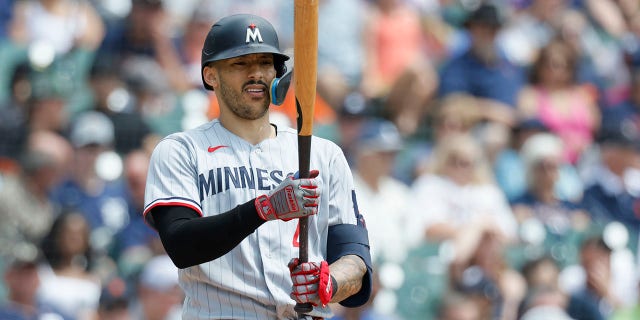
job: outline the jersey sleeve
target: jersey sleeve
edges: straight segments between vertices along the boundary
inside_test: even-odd
[[[148,214],[152,209],[158,206],[181,206],[189,208],[195,211],[202,217],[202,209],[198,200],[197,179],[197,172],[193,158],[193,153],[186,142],[180,139],[170,138],[165,138],[157,145],[152,154],[150,161],[145,190],[145,205],[143,213],[146,221],[150,226],[154,227],[153,216]]]
[[[329,186],[324,190],[328,191],[330,212],[329,225],[344,224],[353,224],[364,225],[364,221],[362,216],[359,211],[357,203],[356,191],[354,187],[353,177],[351,171],[344,155],[340,149],[336,147],[337,150],[329,164],[330,172]]]

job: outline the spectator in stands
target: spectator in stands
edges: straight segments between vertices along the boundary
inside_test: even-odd
[[[82,213],[68,211],[63,213],[56,218],[49,233],[42,241],[41,246],[46,262],[40,270],[41,285],[38,290],[38,300],[43,304],[71,319],[80,319],[91,315],[97,309],[101,287],[101,280],[95,272],[94,256],[90,242],[90,228]]]
[[[623,303],[620,298],[611,285],[611,258],[612,250],[606,243],[602,237],[598,236],[586,239],[583,243],[580,251],[581,261],[581,265],[584,269],[586,277],[584,285],[581,289],[573,293],[568,308],[568,312],[570,316],[576,319],[592,320],[607,319],[612,315],[614,311],[622,307]]]
[[[184,114],[184,108],[181,107],[177,99],[177,92],[172,89],[170,81],[162,67],[151,58],[139,55],[133,56],[123,62],[121,72],[132,100],[133,105],[131,107],[134,112],[141,114],[144,122],[148,124],[152,132],[157,134],[163,137],[169,134],[183,129],[182,118]]]
[[[632,37],[632,25],[627,23],[626,19],[634,12],[632,8],[638,6],[625,4],[626,0],[616,1],[583,0],[576,2],[577,7],[583,11],[589,26],[579,31],[583,54],[592,62],[598,77],[603,85],[600,89],[602,93],[602,105],[607,106],[615,105],[620,102],[626,95],[628,88],[630,76],[626,64],[624,50],[634,47]],[[565,24],[576,24],[563,19]]]
[[[413,226],[422,229],[413,231],[425,235],[427,240],[436,241],[451,239],[476,229],[493,232],[506,239],[515,240],[517,224],[506,198],[494,182],[491,171],[486,161],[482,150],[476,140],[469,134],[452,134],[439,141],[435,147],[430,161],[428,170],[416,179],[412,186],[412,197],[430,205],[412,207]]]
[[[496,105],[483,105],[484,99],[479,99],[467,93],[453,93],[437,101],[428,114],[428,123],[431,129],[429,141],[408,138],[409,142],[405,145],[401,155],[402,163],[398,170],[404,171],[398,176],[408,183],[423,171],[434,146],[440,141],[449,135],[459,133],[470,133],[483,123],[497,123],[508,125],[512,122],[511,109],[503,109]]]
[[[584,193],[583,206],[590,214],[593,221],[602,227],[613,220],[623,223],[631,233],[631,239],[636,239],[640,231],[640,219],[638,213],[637,185],[633,184],[632,174],[637,170],[640,157],[640,130],[630,122],[621,124],[605,124],[598,136],[599,152],[599,161],[588,171],[584,175],[586,186]]]
[[[9,69],[7,95],[6,101],[0,103],[0,157],[7,161],[11,161],[15,163],[25,142],[27,134],[27,127],[28,101],[32,93],[30,79],[31,69],[27,63],[20,63]]]
[[[121,71],[114,67],[116,62],[113,56],[99,56],[96,60],[91,70],[90,79],[90,84],[94,99],[94,109],[107,115],[114,125],[114,150],[122,155],[127,154],[131,150],[142,148],[145,143],[152,133],[150,127],[145,121],[138,107],[138,102],[135,98],[122,77]]]
[[[455,239],[455,256],[449,267],[449,272],[453,288],[466,293],[480,300],[482,319],[500,319],[504,320],[515,319],[519,306],[526,292],[526,282],[520,273],[507,263],[504,251],[506,243],[500,234],[487,228],[467,229]]]
[[[633,70],[630,89],[628,98],[616,105],[609,108],[603,108],[602,119],[602,124],[617,124],[623,126],[627,122],[633,122],[634,125],[640,127],[640,68]]]
[[[376,107],[358,91],[354,91],[347,96],[339,109],[339,113],[336,113],[334,130],[331,140],[336,142],[344,152],[346,159],[352,166],[356,152],[358,136],[364,123],[370,118],[375,117],[377,113],[373,111]]]
[[[362,127],[356,144],[354,170],[354,183],[359,201],[359,209],[367,214],[367,227],[369,231],[372,251],[372,259],[379,262],[390,261],[401,263],[405,258],[411,244],[410,236],[406,231],[407,225],[413,220],[408,217],[408,203],[409,187],[391,176],[393,165],[397,152],[402,148],[403,140],[395,125],[391,121],[373,118],[366,121]]]
[[[527,293],[519,307],[518,314],[518,319],[534,319],[538,320],[549,319],[571,319],[568,314],[568,309],[573,297],[562,288],[559,281],[561,270],[557,261],[549,255],[542,256],[526,262],[522,267],[521,272],[527,284]]]
[[[70,121],[70,113],[68,109],[69,93],[66,88],[55,81],[50,72],[38,72],[30,73],[30,87],[31,93],[27,102],[27,132],[31,132],[39,130],[47,130],[63,134],[65,133]]]
[[[65,88],[66,107],[65,111],[72,115],[87,108],[89,103],[88,89],[86,85],[86,77],[89,71],[94,54],[102,42],[105,34],[103,21],[94,8],[93,2],[68,0],[37,0],[35,1],[18,1],[14,7],[13,18],[10,25],[10,39],[21,48],[29,53],[23,56],[37,68],[49,74],[50,79],[45,80],[61,88]]]
[[[365,59],[364,39],[365,33],[370,31],[365,29],[365,22],[368,2],[361,0],[346,1],[334,0],[319,1],[319,17],[318,27],[320,31],[318,37],[318,94],[331,106],[337,109],[341,107],[346,95],[360,87]]]
[[[564,146],[563,160],[573,164],[577,163],[583,153],[591,144],[599,126],[601,117],[597,103],[597,94],[594,87],[589,85],[581,85],[576,82],[576,65],[578,60],[576,54],[566,42],[557,39],[545,46],[532,67],[529,84],[520,91],[518,101],[518,114],[521,119],[537,118],[562,139]]]
[[[100,296],[99,303],[95,318],[97,320],[133,320],[129,309],[131,296],[126,282],[122,279],[118,277],[112,277],[103,287]]]
[[[54,204],[49,198],[49,194],[65,175],[73,152],[68,141],[58,134],[48,131],[37,131],[30,135],[19,163],[20,167],[16,174],[7,173],[1,176],[0,197],[0,248],[10,248],[15,244],[26,241],[31,243],[38,244],[49,230],[58,211]]]
[[[512,108],[516,106],[517,93],[525,83],[524,71],[507,60],[498,49],[496,45],[496,37],[503,24],[502,14],[496,6],[489,4],[483,4],[469,15],[464,24],[469,34],[471,43],[469,49],[460,56],[453,57],[445,63],[440,74],[440,81],[439,96],[443,97],[453,92],[466,92],[479,98],[488,99],[487,104],[502,104]]]
[[[521,273],[525,280],[529,290],[537,288],[559,288],[559,276],[561,271],[560,267],[555,259],[549,255],[543,255],[541,256],[525,262],[521,269]]]
[[[430,157],[435,146],[440,141],[451,135],[463,133],[468,135],[481,119],[480,109],[476,98],[466,93],[454,93],[436,101],[435,105],[428,114],[428,123],[430,130],[430,139],[406,139],[408,140],[400,154],[400,167],[396,170],[401,170],[401,172],[396,174],[406,183],[411,183],[422,173],[427,169]]]
[[[526,119],[516,120],[516,123],[512,126],[508,144],[497,156],[493,164],[493,168],[497,183],[510,201],[511,201],[523,194],[527,188],[524,164],[520,155],[521,147],[528,138],[539,133],[548,133],[549,129],[536,117],[531,119]]]
[[[529,291],[522,304],[521,315],[516,319],[525,320],[544,320],[548,319],[561,320],[574,320],[574,318],[570,317],[566,310],[569,298],[557,288],[551,287],[539,287]]]
[[[97,13],[91,2],[82,2],[66,0],[40,0],[36,1],[18,1],[14,8],[13,17],[10,27],[10,36],[13,41],[27,46],[34,43],[43,43],[50,46],[55,51],[56,55],[64,55],[75,49],[94,51],[101,43],[104,37],[104,26],[101,18]]]
[[[361,86],[361,90],[368,98],[385,100],[385,112],[398,127],[403,136],[408,136],[414,134],[424,117],[429,106],[428,102],[435,94],[438,84],[437,74],[435,70],[424,51],[425,41],[425,33],[422,26],[420,13],[405,0],[376,0],[373,4],[366,20],[364,38],[364,48],[366,60],[364,66]]]
[[[104,236],[105,245],[109,244],[112,236],[128,223],[128,210],[126,200],[126,190],[120,181],[113,181],[98,172],[97,165],[99,156],[112,148],[114,136],[114,130],[112,122],[103,114],[95,111],[87,111],[79,116],[71,125],[70,140],[74,148],[73,163],[70,175],[51,192],[51,200],[62,208],[72,208],[82,213],[87,220],[92,231],[101,230],[99,234]],[[116,167],[109,166],[108,169],[115,169]],[[107,248],[95,248],[101,250]]]
[[[5,300],[0,305],[0,319],[13,320],[42,319],[63,320],[62,316],[39,304],[36,294],[40,284],[40,278],[38,274],[38,269],[39,251],[37,247],[30,243],[13,244],[12,253],[2,256],[7,259],[4,261],[3,276],[4,283],[7,295]]]
[[[598,104],[601,108],[609,105],[611,98],[617,99],[616,94],[609,96],[607,89],[615,82],[610,80],[611,76],[609,71],[603,71],[602,63],[603,61],[607,64],[613,63],[622,66],[619,51],[621,50],[614,45],[606,44],[594,45],[593,40],[598,38],[599,30],[595,28],[589,15],[583,11],[577,10],[580,8],[566,10],[563,14],[558,16],[559,20],[559,24],[555,27],[555,32],[557,36],[568,44],[576,54],[578,60],[576,63],[576,81],[581,84],[593,86],[599,91]],[[604,50],[612,55],[604,59],[600,59],[600,50]],[[624,88],[625,85],[620,86],[617,83],[614,92]],[[626,79],[627,75],[625,71],[619,78]],[[548,42],[552,41],[555,38],[550,38]],[[607,39],[602,41],[606,43]]]
[[[202,8],[201,5],[208,6],[213,6],[213,2],[204,0],[199,2],[194,8],[190,18],[186,23],[183,33],[179,40],[178,49],[181,62],[185,71],[188,82],[191,88],[202,89],[201,66],[201,61],[202,45],[212,24],[216,19],[213,15],[219,12],[209,7]],[[273,1],[268,2],[273,6]],[[219,4],[219,2],[214,3]]]
[[[364,47],[366,56],[366,60],[364,66],[362,83],[363,93],[369,97],[384,97],[389,93],[390,89],[400,76],[404,72],[412,65],[420,63],[426,58],[422,50],[425,41],[420,20],[420,15],[408,2],[400,0],[375,0],[372,4],[366,18]]]
[[[510,23],[505,27],[498,41],[510,59],[516,63],[523,66],[530,66],[534,61],[540,49],[549,43],[550,40],[557,36],[563,19],[566,19],[568,13],[571,9],[570,1],[560,1],[530,0],[522,9],[516,12],[511,17]]]
[[[167,255],[160,255],[153,258],[146,263],[140,275],[136,291],[136,298],[130,309],[134,319],[159,320],[176,320],[181,319],[181,308],[184,294],[178,284],[178,270]]]
[[[104,43],[99,53],[116,58],[116,67],[125,71],[129,68],[127,64],[130,59],[135,64],[142,60],[159,70],[158,80],[165,81],[173,93],[183,93],[192,87],[182,63],[176,42],[177,34],[174,30],[179,28],[171,19],[171,15],[161,0],[133,0],[130,12],[118,28],[112,28],[107,42]]]
[[[532,218],[537,220],[544,225],[549,234],[558,237],[560,242],[564,236],[576,231],[583,231],[587,229],[590,223],[590,218],[587,212],[582,209],[579,204],[562,198],[559,194],[560,190],[559,185],[561,172],[563,165],[562,158],[563,144],[557,136],[549,133],[540,133],[527,138],[520,152],[523,160],[526,174],[527,186],[527,191],[511,203],[515,216],[520,223]],[[577,177],[576,168],[564,166],[569,170]]]
[[[468,294],[454,291],[450,292],[447,292],[443,297],[438,311],[437,320],[478,320],[482,319],[481,309],[478,301]]]

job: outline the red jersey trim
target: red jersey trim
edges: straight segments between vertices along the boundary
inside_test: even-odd
[[[155,230],[156,230],[154,222],[152,216],[147,216],[148,213],[154,208],[161,206],[180,206],[192,209],[201,217],[203,216],[202,212],[200,208],[192,204],[178,201],[159,201],[147,207],[147,208],[143,213],[143,219],[148,226]]]

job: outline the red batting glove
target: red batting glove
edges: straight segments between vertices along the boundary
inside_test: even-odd
[[[309,178],[298,179],[291,175],[284,179],[277,188],[267,195],[262,195],[256,198],[254,203],[259,216],[266,221],[278,219],[288,221],[292,219],[310,216],[317,214],[320,194],[320,188],[315,178],[319,175],[319,170],[312,170],[309,174]]]
[[[295,258],[289,262],[288,266],[290,270],[290,275],[293,283],[291,295],[292,299],[299,303],[310,303],[314,306],[322,305],[324,307],[329,303],[333,295],[333,283],[328,263],[326,261],[316,262],[308,262],[300,264],[299,259]]]

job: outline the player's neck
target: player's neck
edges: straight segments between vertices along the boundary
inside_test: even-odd
[[[219,119],[220,123],[228,130],[239,137],[253,145],[255,145],[265,140],[276,136],[275,128],[270,124],[268,114],[263,117],[255,120],[248,120],[236,117],[225,117],[221,115]]]

